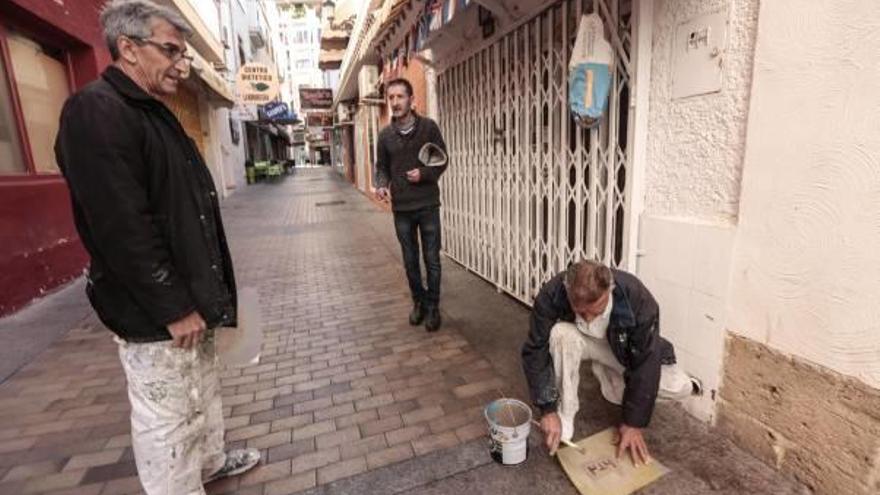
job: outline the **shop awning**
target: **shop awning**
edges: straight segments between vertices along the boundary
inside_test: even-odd
[[[229,84],[202,56],[197,53],[193,47],[188,45],[188,52],[193,56],[192,71],[210,92],[212,96],[220,100],[222,106],[233,107],[235,100]]]

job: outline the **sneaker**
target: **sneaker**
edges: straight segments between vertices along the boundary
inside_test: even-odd
[[[428,310],[425,320],[425,327],[428,332],[434,332],[438,330],[441,324],[442,320],[440,313],[438,308],[434,307]]]
[[[421,304],[417,302],[418,303],[414,303],[413,309],[409,316],[409,321],[410,325],[415,326],[421,324],[424,319],[425,315],[425,311]]]
[[[259,463],[261,456],[259,450],[252,448],[236,449],[227,452],[225,465],[202,481],[205,484],[225,478],[242,474],[255,467]]]
[[[701,380],[693,376],[690,376],[691,390],[691,395],[696,396],[703,396],[703,386]]]

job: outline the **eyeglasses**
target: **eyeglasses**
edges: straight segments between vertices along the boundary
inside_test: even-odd
[[[137,37],[129,37],[139,45],[148,44],[156,48],[166,56],[171,62],[175,64],[183,60],[187,65],[192,64],[194,57],[186,54],[184,49],[170,43],[162,44],[149,39]]]

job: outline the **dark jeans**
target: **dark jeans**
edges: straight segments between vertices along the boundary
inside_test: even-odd
[[[441,275],[440,250],[441,246],[441,227],[439,207],[430,207],[413,211],[399,212],[394,212],[394,221],[397,236],[401,246],[406,274],[414,302],[421,303],[427,308],[439,306]],[[423,288],[419,258],[419,235],[421,239],[421,247],[427,274],[427,289]]]

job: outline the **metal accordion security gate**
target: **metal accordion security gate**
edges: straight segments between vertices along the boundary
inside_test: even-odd
[[[630,0],[565,0],[551,6],[493,43],[443,71],[438,77],[439,118],[450,153],[450,166],[444,176],[442,189],[445,254],[523,302],[531,303],[541,285],[571,262],[581,258],[596,259],[614,266],[626,266],[629,240],[628,168],[631,161],[632,119],[630,99],[633,78],[632,53],[632,4]],[[615,52],[608,110],[599,127],[589,130],[577,127],[568,109],[568,63],[581,13],[599,12]]]

